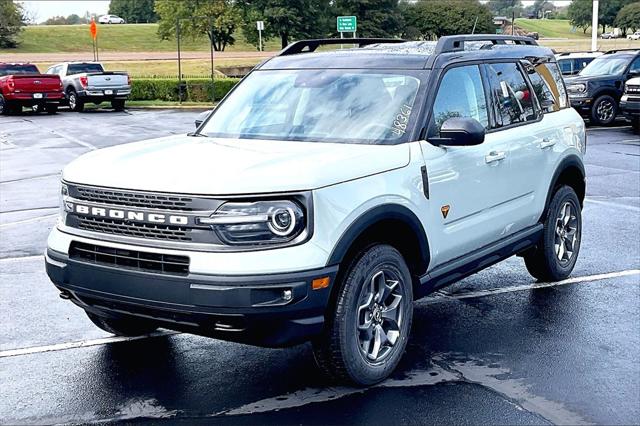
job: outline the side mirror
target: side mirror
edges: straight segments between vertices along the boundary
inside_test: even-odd
[[[466,118],[454,117],[446,120],[442,125],[440,131],[439,138],[435,138],[433,142],[438,145],[459,146],[469,146],[478,145],[484,142],[485,134],[485,127],[479,122],[472,118]]]

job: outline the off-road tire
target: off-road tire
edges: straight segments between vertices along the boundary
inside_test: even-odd
[[[379,382],[388,377],[398,364],[405,350],[411,327],[413,312],[413,295],[411,274],[401,254],[391,246],[378,243],[363,250],[351,263],[339,282],[335,282],[337,294],[335,304],[326,315],[325,331],[322,336],[313,341],[314,356],[318,367],[334,380],[360,386],[368,386]],[[393,289],[386,299],[376,302],[378,293],[373,292],[372,304],[382,308],[382,317],[391,310],[384,302],[393,300],[392,305],[398,300],[397,306],[401,315],[396,318],[398,334],[394,344],[385,343],[379,357],[373,360],[368,360],[361,338],[365,332],[358,331],[359,321],[369,318],[369,323],[389,326],[389,320],[383,318],[382,323],[375,323],[373,313],[362,309],[362,298],[367,296],[373,288],[373,279],[381,273],[384,285],[390,284]],[[376,336],[375,325],[372,334]]]
[[[593,103],[590,114],[591,122],[596,125],[607,126],[612,125],[615,121],[618,111],[618,103],[614,98],[608,95],[602,95],[597,97]]]
[[[67,90],[67,97],[69,105],[69,108],[73,111],[78,112],[82,112],[84,109],[84,101],[78,97],[77,92],[72,88],[71,88]]]
[[[124,111],[125,107],[125,100],[112,100],[111,103],[112,106],[115,111]]]
[[[101,317],[86,311],[87,316],[94,324],[101,329],[109,333],[119,336],[139,336],[149,334],[157,329],[157,325],[151,322],[134,318],[130,319],[114,319]]]
[[[525,265],[530,274],[537,279],[544,282],[552,282],[562,280],[568,277],[574,268],[580,250],[582,227],[581,208],[579,200],[573,188],[565,185],[558,187],[552,198],[543,223],[543,234],[537,248],[524,255]],[[565,253],[561,261],[559,257],[558,244],[559,239],[571,238],[570,233],[565,231],[564,233],[559,230],[559,225],[567,204],[570,206],[570,215],[574,218],[570,220],[570,227],[574,227],[576,239],[573,244],[564,244],[565,250],[572,253],[568,259],[564,259]]]

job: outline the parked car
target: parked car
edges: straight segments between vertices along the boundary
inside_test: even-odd
[[[23,107],[32,107],[37,106],[39,110],[52,114],[56,112],[59,104],[65,99],[61,81],[58,76],[45,75],[41,74],[35,65],[27,63],[0,63],[0,114],[20,113]]]
[[[576,75],[590,63],[594,59],[602,55],[602,52],[567,52],[556,54],[556,58],[561,71],[564,76]]]
[[[627,39],[632,40],[640,40],[640,31],[637,31],[632,34],[628,35],[627,34]]]
[[[610,51],[595,59],[582,70],[577,76],[565,78],[571,104],[581,115],[589,119],[591,123],[599,125],[609,125],[614,122],[619,111],[619,103],[624,87],[625,81],[633,77],[640,76],[640,50],[623,49]]]
[[[609,39],[618,38],[618,36],[616,33],[612,32],[604,32],[606,33],[602,33],[601,36],[602,39]]]
[[[93,103],[97,105],[108,101],[116,111],[124,110],[126,101],[131,92],[131,80],[126,72],[114,71],[105,71],[102,65],[96,62],[65,62],[50,67],[45,73],[60,75],[70,110],[82,112],[86,103]]]
[[[627,81],[625,85],[625,89],[620,101],[620,110],[631,122],[633,131],[636,133],[640,133],[640,76]]]
[[[61,188],[61,218],[50,234],[46,256],[46,272],[65,298],[84,309],[96,326],[117,335],[141,335],[162,327],[262,346],[285,346],[312,340],[316,362],[332,377],[359,385],[370,385],[386,378],[396,367],[409,340],[414,300],[513,255],[522,256],[529,272],[538,280],[555,281],[568,278],[579,255],[582,227],[581,214],[585,193],[585,123],[570,105],[553,52],[527,37],[490,35],[444,36],[436,42],[404,42],[380,39],[349,39],[362,48],[315,53],[318,46],[345,43],[341,39],[297,41],[255,68],[213,111],[195,133],[117,146],[85,154],[63,169]]]
[[[114,15],[103,15],[98,18],[98,23],[103,24],[125,24],[126,22],[124,19],[118,16]]]

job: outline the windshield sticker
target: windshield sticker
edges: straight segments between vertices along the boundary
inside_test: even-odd
[[[412,107],[404,103],[400,109],[399,113],[395,117],[393,124],[392,131],[395,135],[400,136],[404,135],[406,132],[407,125],[412,109]]]

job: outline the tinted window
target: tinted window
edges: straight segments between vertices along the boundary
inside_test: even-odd
[[[99,73],[104,71],[100,64],[94,64],[88,63],[90,64],[68,64],[67,75],[71,75],[83,73]]]
[[[474,118],[484,126],[488,127],[487,105],[479,67],[474,65],[454,68],[447,71],[440,84],[434,104],[429,128],[428,137],[433,137],[438,135],[442,125],[447,119],[455,117],[465,117]]]
[[[5,65],[0,65],[0,76],[7,75],[30,74],[39,74],[39,71],[35,65],[30,64],[20,65],[9,64]]]
[[[631,65],[629,72],[640,72],[640,57],[637,57],[633,62]]]
[[[631,57],[626,55],[622,56],[612,57],[609,55],[604,55],[595,59],[584,68],[579,75],[586,76],[615,75],[622,74],[631,61]]]
[[[577,58],[579,59],[574,59],[574,68],[575,72],[578,72],[584,68],[591,62],[592,62],[593,58]]]
[[[535,119],[536,115],[533,104],[533,97],[523,75],[519,69],[516,63],[497,63],[487,65],[488,74],[491,86],[492,99],[496,112],[496,127],[502,127]]]
[[[558,61],[562,74],[567,74],[569,75],[573,73],[573,61],[569,59],[568,59]]]

